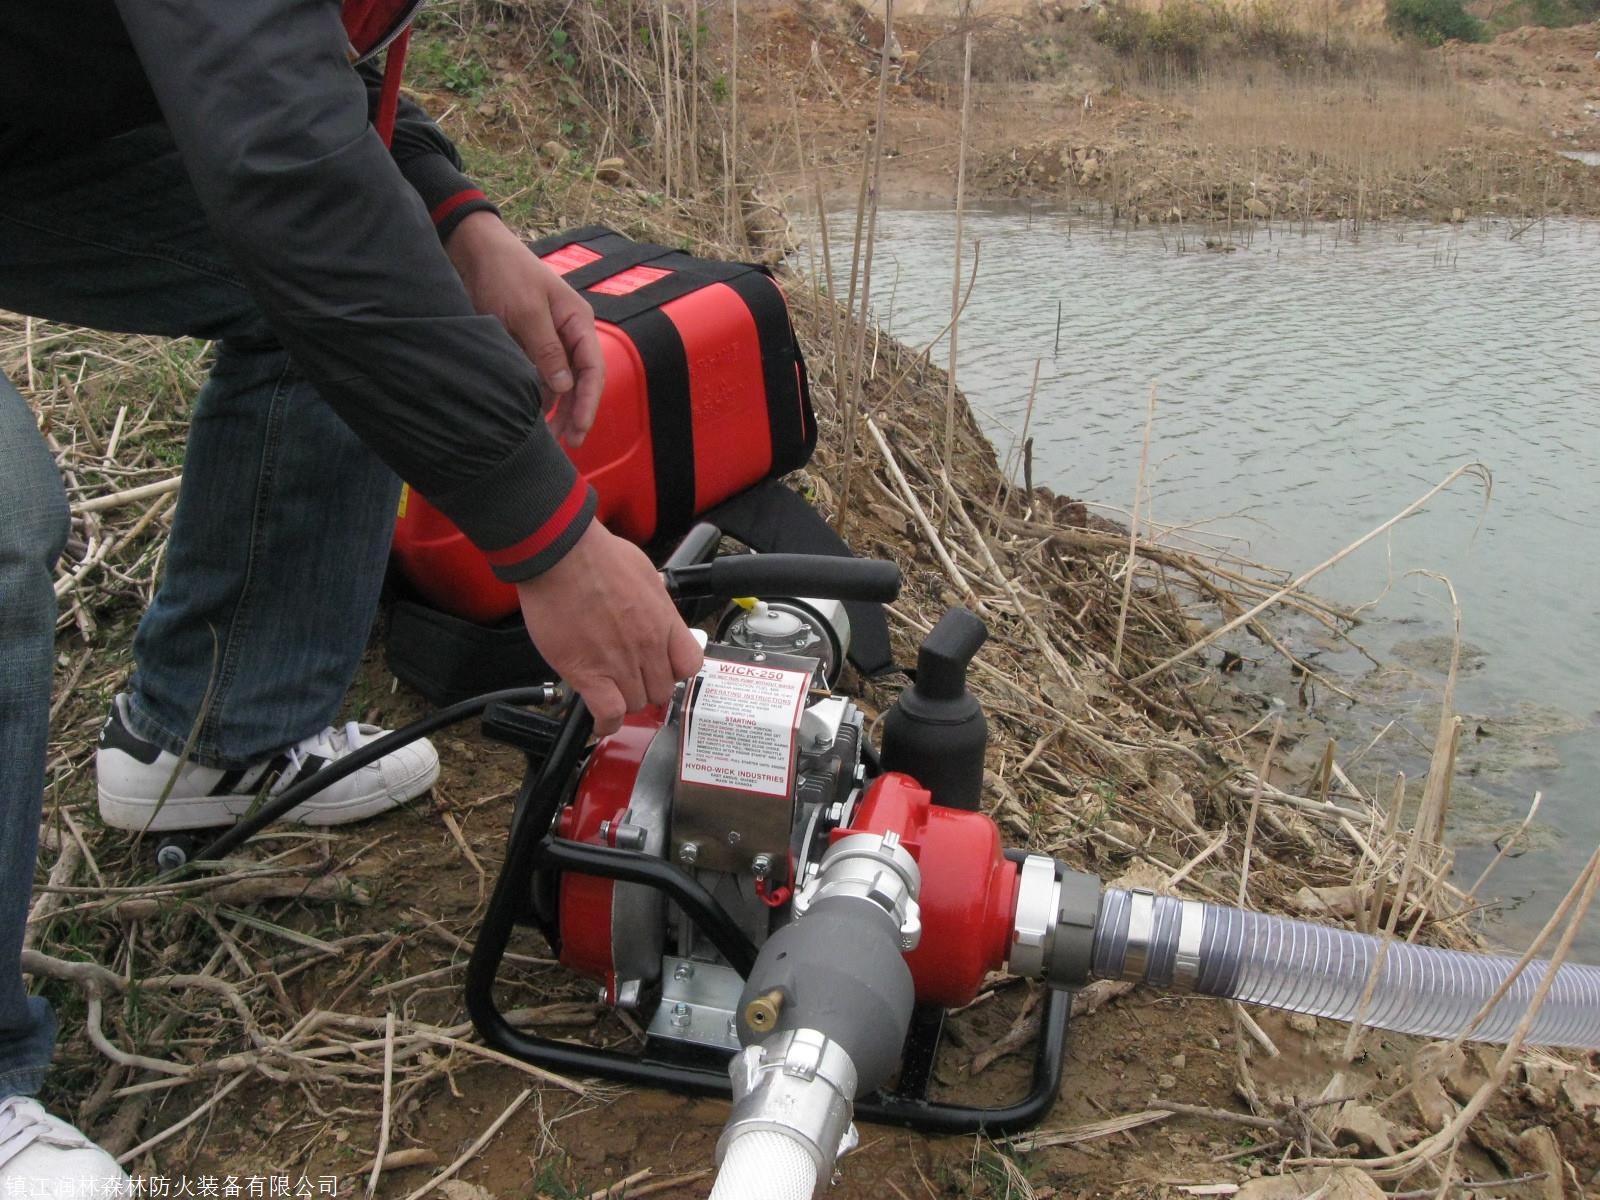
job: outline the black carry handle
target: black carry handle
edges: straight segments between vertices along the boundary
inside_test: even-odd
[[[900,569],[892,562],[821,555],[777,554],[732,555],[697,565],[667,567],[661,571],[669,593],[676,599],[758,596],[793,596],[856,601],[891,602],[898,596],[901,584]]]

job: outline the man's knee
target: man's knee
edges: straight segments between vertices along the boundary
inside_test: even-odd
[[[42,444],[35,446],[0,446],[0,531],[0,564],[33,566],[40,565],[46,570],[53,568],[67,542],[70,530],[70,511],[61,477],[50,455]]]

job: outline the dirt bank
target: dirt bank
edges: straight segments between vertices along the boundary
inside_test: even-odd
[[[1600,26],[1512,31],[1485,45],[1450,44],[1438,50],[1403,47],[1374,27],[1366,5],[1318,30],[1310,14],[1264,25],[1232,17],[1214,29],[1167,29],[1120,10],[1052,5],[980,17],[974,47],[969,196],[1091,205],[1137,221],[1410,217],[1434,219],[1600,212],[1600,172],[1558,153],[1600,149]],[[876,98],[876,54],[882,22],[848,6],[815,4],[772,10],[755,27],[750,55],[762,65],[748,108],[753,134],[778,176],[802,192],[799,172],[822,170],[829,188],[851,196]],[[959,26],[952,18],[909,14],[896,20],[895,37],[902,54],[886,117],[884,194],[893,200],[949,202],[955,191],[962,65]]]

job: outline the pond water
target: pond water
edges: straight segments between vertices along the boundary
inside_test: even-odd
[[[1035,362],[1040,374],[1031,425],[1034,482],[1125,512],[1133,503],[1150,385],[1159,391],[1147,480],[1149,513],[1159,523],[1239,538],[1236,551],[1295,574],[1317,564],[1405,507],[1460,465],[1479,459],[1493,471],[1493,498],[1467,478],[1316,582],[1319,593],[1350,606],[1382,598],[1355,634],[1385,665],[1383,669],[1297,629],[1297,647],[1339,672],[1358,703],[1321,694],[1317,706],[1347,757],[1389,727],[1355,772],[1369,789],[1398,767],[1419,778],[1436,719],[1452,618],[1443,585],[1408,571],[1446,574],[1460,597],[1466,653],[1455,705],[1467,718],[1452,816],[1459,876],[1470,885],[1539,790],[1544,796],[1530,850],[1501,864],[1484,890],[1503,904],[1494,936],[1520,946],[1548,915],[1600,838],[1600,222],[1464,225],[1254,230],[1231,251],[1207,251],[1191,230],[1181,249],[1172,229],[1113,230],[1080,216],[1012,211],[968,213],[965,276],[978,240],[981,268],[960,328],[959,382],[1004,458],[1023,425]],[[881,213],[874,309],[897,337],[920,347],[949,320],[954,216],[941,210]],[[1292,712],[1296,691],[1262,646],[1244,644],[1255,661],[1243,684],[1278,690]],[[1600,962],[1600,913],[1581,934],[1583,958]]]

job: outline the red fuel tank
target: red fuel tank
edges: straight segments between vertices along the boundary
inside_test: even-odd
[[[687,531],[697,515],[768,477],[786,474],[808,461],[817,437],[804,366],[781,291],[769,274],[756,266],[699,259],[666,247],[636,243],[605,228],[591,227],[535,242],[532,250],[570,282],[594,307],[607,379],[596,422],[582,446],[567,452],[597,493],[599,519],[614,533],[642,545]],[[495,577],[485,556],[441,513],[408,487],[401,498],[393,550],[402,575],[429,605],[474,621],[490,624],[517,611],[516,591]]]

